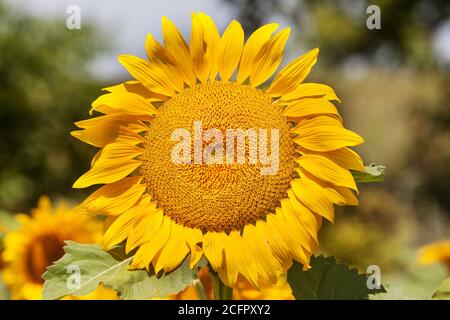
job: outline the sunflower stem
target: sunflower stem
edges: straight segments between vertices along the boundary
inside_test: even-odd
[[[227,287],[226,285],[222,283],[219,276],[216,272],[212,272],[211,274],[213,281],[213,299],[216,300],[231,300],[232,298],[232,288]]]
[[[200,300],[207,300],[207,296],[206,295],[205,290],[201,281],[199,280],[201,279],[195,279],[194,282],[194,286],[199,296]]]

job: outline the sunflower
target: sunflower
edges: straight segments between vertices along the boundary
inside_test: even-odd
[[[5,282],[11,290],[11,299],[41,299],[43,282],[42,275],[48,266],[63,256],[64,252],[65,240],[71,240],[84,243],[100,242],[102,230],[102,224],[86,217],[81,217],[63,203],[53,209],[48,197],[40,197],[37,208],[33,210],[31,216],[19,213],[16,217],[20,225],[16,230],[8,232],[4,239],[4,251],[2,255],[5,265],[3,272],[3,277]],[[114,291],[104,287],[83,298],[92,299],[113,299],[118,297]]]
[[[318,233],[323,218],[334,221],[334,205],[357,205],[357,187],[350,170],[363,170],[363,161],[350,147],[364,142],[360,136],[344,128],[342,119],[332,101],[340,102],[333,89],[326,85],[304,81],[317,59],[318,49],[311,50],[288,64],[267,84],[280,65],[290,28],[277,31],[279,26],[273,23],[262,26],[244,42],[244,32],[239,22],[232,21],[221,36],[210,17],[202,13],[192,14],[192,29],[189,46],[175,25],[166,18],[162,19],[163,45],[149,34],[145,44],[148,60],[128,55],[119,55],[119,61],[134,79],[105,89],[106,93],[93,102],[90,113],[97,112],[97,117],[75,123],[82,130],[72,131],[73,136],[100,149],[93,159],[89,170],[74,183],[74,189],[103,184],[76,209],[82,213],[107,215],[111,223],[103,236],[102,245],[107,250],[125,241],[126,252],[136,251],[130,267],[140,269],[153,267],[156,272],[171,272],[187,257],[192,268],[204,256],[225,285],[232,287],[240,275],[257,288],[262,282],[276,283],[278,274],[289,268],[295,259],[308,268],[310,257],[318,245]],[[240,162],[235,153],[223,155],[223,141],[232,150],[238,143],[228,132],[237,129],[247,132],[258,127],[257,149],[250,134],[244,138],[244,152]],[[270,174],[262,173],[268,167],[266,158],[279,160]],[[259,149],[261,161],[252,161],[251,150]],[[173,161],[174,153],[182,159]],[[202,156],[212,161],[202,161]]]
[[[444,240],[429,244],[420,248],[419,255],[418,259],[420,264],[427,265],[438,262],[444,264],[447,268],[450,273],[450,240]]]

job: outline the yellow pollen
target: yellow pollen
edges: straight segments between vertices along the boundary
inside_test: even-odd
[[[141,172],[149,191],[167,215],[176,222],[185,226],[199,229],[203,231],[229,232],[233,230],[241,230],[246,225],[262,219],[277,206],[285,195],[294,171],[294,144],[290,136],[290,125],[282,114],[281,109],[269,96],[260,90],[244,85],[217,81],[212,83],[200,84],[187,90],[163,104],[154,120],[150,123],[145,138]],[[247,130],[252,129],[267,131],[267,155],[277,156],[278,164],[276,173],[269,175],[260,172],[269,165],[260,161],[252,162],[250,158],[250,147],[261,148],[259,138],[257,147],[251,139],[245,139],[245,161],[228,163],[224,152],[223,163],[199,163],[195,161],[195,123],[201,123],[202,133],[210,129],[216,129],[223,134],[223,145],[225,149],[227,129]],[[188,163],[174,163],[172,155],[173,148],[179,142],[173,140],[173,132],[181,128],[189,130],[192,148]],[[274,128],[279,134],[279,153],[275,152],[271,144],[271,132]],[[203,153],[210,142],[201,141],[201,149]],[[234,140],[234,151],[239,148]]]

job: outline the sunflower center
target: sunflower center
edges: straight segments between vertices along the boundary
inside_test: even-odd
[[[216,81],[212,83],[198,85],[169,100],[161,106],[146,135],[141,171],[150,192],[167,215],[179,224],[205,231],[228,232],[234,230],[240,230],[247,224],[253,224],[275,208],[288,189],[293,171],[294,144],[290,136],[290,127],[277,104],[265,93],[249,86]]]
[[[42,274],[46,271],[46,267],[50,266],[54,262],[63,256],[64,252],[63,248],[65,245],[64,243],[58,236],[49,234],[50,235],[44,235],[37,239],[29,246],[25,259],[25,266],[28,273],[29,278],[35,283],[39,284],[43,283]]]

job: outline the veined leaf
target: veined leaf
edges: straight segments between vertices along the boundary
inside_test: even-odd
[[[433,294],[432,297],[433,299],[446,300],[450,300],[450,277],[443,281],[443,282],[436,290]]]
[[[353,171],[352,170],[352,174],[356,182],[364,183],[373,182],[380,182],[384,180],[384,176],[385,166],[379,165],[373,163],[365,167],[365,172]]]
[[[311,269],[304,271],[301,264],[296,262],[288,272],[288,281],[293,292],[294,297],[298,300],[355,300],[368,299],[369,294],[385,292],[384,288],[378,289],[369,289],[367,286],[367,276],[363,274],[359,274],[356,269],[349,269],[347,265],[337,263],[334,257],[326,257],[322,256],[312,257],[310,263]]]
[[[153,273],[142,270],[127,270],[133,256],[122,259],[116,252],[112,253],[102,250],[100,246],[93,244],[82,244],[71,241],[66,241],[65,254],[61,259],[47,269],[43,276],[44,280],[43,299],[57,299],[68,295],[79,296],[85,295],[95,290],[101,283],[117,291],[122,299],[146,299],[158,297],[165,297],[170,294],[179,292],[196,280],[197,268],[191,270],[187,260],[172,272],[158,277]],[[204,260],[199,263],[204,265]]]

